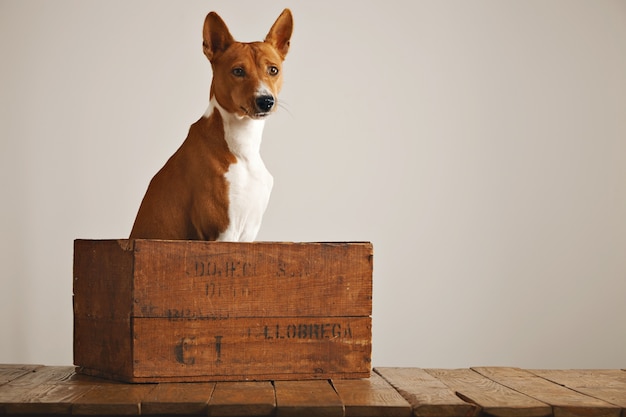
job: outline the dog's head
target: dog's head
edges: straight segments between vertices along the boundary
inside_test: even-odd
[[[270,114],[276,107],[278,94],[282,85],[282,64],[289,49],[293,25],[292,15],[289,9],[285,9],[274,23],[263,42],[240,43],[234,40],[223,20],[214,12],[209,13],[205,19],[203,31],[203,51],[211,63],[213,75],[210,93],[226,111],[245,117],[260,119]]]

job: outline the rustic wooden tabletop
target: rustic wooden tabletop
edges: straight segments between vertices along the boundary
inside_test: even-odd
[[[76,374],[74,366],[0,365],[0,415],[144,415],[289,416],[315,415],[324,416],[473,416],[598,416],[626,417],[626,372],[622,370],[531,370],[501,367],[478,367],[463,369],[376,368],[369,379],[289,381],[166,383],[154,384],[128,384]]]

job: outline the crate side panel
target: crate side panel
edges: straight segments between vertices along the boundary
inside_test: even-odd
[[[234,379],[254,379],[262,374],[265,378],[297,379],[305,375],[313,375],[317,378],[329,376],[339,377],[343,374],[369,374],[371,362],[371,317],[293,317],[289,318],[235,318],[210,320],[137,318],[133,319],[134,326],[135,377],[159,377],[163,378],[184,377],[202,377],[207,380]]]
[[[74,364],[79,367],[79,372],[94,375],[108,377],[128,378],[132,373],[132,344],[130,330],[130,320],[117,320],[77,318],[74,321]]]
[[[372,273],[373,251],[371,243],[272,243],[268,242],[246,243],[136,240],[135,269],[135,317],[195,318],[319,316],[370,316],[372,308]]]
[[[132,284],[133,262],[132,246],[128,240],[76,240],[74,244],[74,364],[89,369],[97,369],[104,374],[127,375],[132,374],[132,352],[130,319],[132,314]]]

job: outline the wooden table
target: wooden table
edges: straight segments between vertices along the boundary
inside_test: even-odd
[[[121,383],[76,374],[73,366],[0,365],[0,415],[177,415],[248,416],[463,416],[584,416],[626,417],[626,372],[622,370],[528,370],[500,367],[478,367],[465,369],[376,368],[369,379],[341,380],[132,384]]]

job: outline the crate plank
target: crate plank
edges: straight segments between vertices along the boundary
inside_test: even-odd
[[[466,402],[456,396],[452,390],[433,376],[418,368],[404,368],[378,367],[373,370],[379,374],[395,388],[411,405],[415,416],[426,417],[444,417],[475,416],[479,414],[480,408],[474,404]]]
[[[295,311],[297,316],[370,316],[371,310],[372,245],[368,243],[285,243],[259,242],[249,243],[135,240],[135,289],[134,296],[136,317],[178,317],[193,318],[216,317],[270,317],[293,316]]]
[[[213,416],[233,417],[240,416],[270,416],[274,415],[276,404],[275,393],[273,384],[267,380],[263,382],[218,382],[215,389],[208,406],[208,415]]]
[[[442,382],[463,399],[476,404],[481,407],[482,411],[492,416],[507,417],[540,417],[552,415],[552,408],[546,404],[497,383],[469,369],[426,369],[425,371]]]
[[[601,400],[587,396],[539,377],[527,371],[517,368],[501,367],[474,367],[473,370],[498,383],[520,392],[552,406],[554,415],[560,417],[574,417],[578,416],[593,417],[598,416],[619,417],[621,413],[620,408]]]
[[[379,416],[398,417],[411,415],[411,406],[397,391],[378,374],[373,373],[370,378],[364,379],[332,380],[332,384],[339,395],[345,407],[345,416],[360,417],[372,417]]]
[[[331,385],[328,380],[318,380],[316,381],[275,381],[275,385],[277,408],[276,413],[277,417],[306,416],[341,417],[344,415],[344,407],[341,400]]]
[[[194,376],[212,378],[216,381],[234,379],[293,379],[301,375],[312,377],[316,374],[342,376],[347,368],[363,376],[369,376],[369,366],[371,331],[371,318],[331,318],[327,322],[315,317],[294,318],[237,318],[212,321],[202,320],[192,320],[134,319],[134,335],[135,377],[140,378]]]
[[[141,406],[141,413],[152,415],[164,415],[206,414],[209,400],[211,397],[215,387],[215,383],[161,383],[152,390],[147,395],[142,401]]]
[[[589,396],[597,398],[620,407],[626,410],[626,371],[605,369],[603,370],[528,370],[533,374]]]

